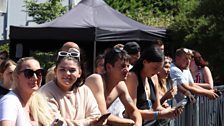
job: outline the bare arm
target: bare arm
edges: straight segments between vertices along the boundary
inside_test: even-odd
[[[153,104],[153,108],[158,111],[160,111],[164,109],[166,109],[162,107],[159,96],[159,92],[158,85],[159,85],[158,78],[157,74],[156,74],[150,78],[152,79],[154,85],[153,86],[155,87],[156,99],[155,103]]]
[[[90,76],[86,79],[85,83],[91,90],[98,104],[99,108],[99,110],[100,110],[102,114],[107,113],[106,100],[105,102],[104,92],[103,79],[102,81],[101,75],[95,74],[94,74]]]
[[[120,98],[122,102],[125,107],[125,110],[127,114],[130,118],[131,119],[135,122],[135,126],[141,126],[142,124],[142,120],[141,115],[132,99],[129,94],[128,90],[125,83],[122,80],[121,84],[120,82],[118,86],[118,90],[120,93],[119,99]]]
[[[4,121],[0,121],[0,126],[16,126],[15,122],[14,122],[7,120],[2,120]]]
[[[130,72],[127,79],[126,84],[128,88],[130,94],[133,99],[134,97],[135,104],[136,106],[137,100],[137,89],[138,81],[136,75],[134,73]],[[169,118],[173,118],[171,117],[177,116],[181,113],[183,109],[181,108],[176,108],[174,109],[164,109],[164,110],[159,112],[158,117],[158,119]],[[142,110],[138,109],[141,114],[142,118],[142,119],[147,120],[153,120],[154,118],[154,113],[158,111],[150,110]],[[175,114],[175,113],[179,113],[176,115]]]
[[[209,90],[201,87],[196,84],[198,83],[193,83],[191,84],[182,84],[183,87],[187,90],[194,94],[201,95],[202,96],[206,96],[210,99],[215,99],[219,96],[213,91],[215,90]]]
[[[203,75],[205,83],[201,83],[203,84],[199,83],[198,85],[204,88],[209,89],[213,89],[213,78],[210,70],[206,65],[203,69]]]
[[[93,93],[96,100],[98,104],[98,106],[102,114],[108,113],[107,111],[106,98],[105,100],[104,90],[104,86],[103,81],[101,75],[97,74],[94,74],[90,76],[86,79],[86,85],[90,88]],[[114,125],[125,125],[125,124],[129,125],[129,122],[133,122],[133,121],[129,119],[121,118],[112,114],[108,117],[107,122],[109,123],[107,124]]]
[[[162,104],[167,100],[173,98],[174,98],[175,94],[176,96],[177,90],[177,86],[175,86],[173,87],[164,94],[160,100],[161,105]]]
[[[135,74],[131,72],[129,72],[127,80],[125,81],[127,86],[127,88],[132,99],[135,105],[137,104],[137,92],[138,82],[137,78]]]

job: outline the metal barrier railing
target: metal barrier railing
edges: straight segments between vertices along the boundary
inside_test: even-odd
[[[224,126],[224,92],[221,93],[223,93],[218,99],[214,100],[210,100],[206,97],[202,96],[200,96],[197,98],[197,102],[193,104],[187,104],[185,107],[184,111],[179,117],[175,119],[173,124],[170,125],[173,126]],[[218,86],[214,87],[216,88],[223,91],[224,89],[224,85],[222,86]]]

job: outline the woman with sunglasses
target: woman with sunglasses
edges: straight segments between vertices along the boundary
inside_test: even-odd
[[[55,72],[55,79],[47,83],[40,88],[41,93],[43,93],[46,97],[54,116],[57,118],[61,119],[65,125],[74,126],[78,125],[83,126],[87,126],[102,125],[105,120],[105,119],[98,121],[97,120],[101,114],[98,108],[97,102],[96,101],[90,89],[85,85],[84,84],[84,80],[85,78],[83,69],[82,65],[79,60],[79,57],[75,56],[68,52],[63,52],[63,55],[62,53],[58,53],[58,58],[56,62],[56,66],[54,70]]]
[[[46,123],[41,123],[37,120],[34,120],[34,117],[37,117],[37,115],[34,115],[33,110],[37,110],[36,106],[37,107],[41,106],[43,104],[39,105],[31,105],[32,101],[34,101],[37,95],[33,95],[39,88],[40,85],[42,80],[43,68],[42,70],[38,61],[32,57],[24,57],[26,58],[21,58],[17,63],[17,65],[13,73],[13,81],[15,85],[15,89],[11,91],[0,99],[0,126],[37,126],[39,122],[39,124],[44,124]],[[48,124],[50,125],[50,122],[53,122],[53,119],[46,117],[47,114],[43,114],[42,119],[43,117],[42,121],[46,121],[48,119],[50,120]],[[43,110],[45,109],[43,108],[39,108]],[[34,108],[36,109],[31,109]]]
[[[147,126],[148,125],[158,125],[160,124],[155,124],[156,120],[161,119],[167,119],[171,118],[176,117],[183,111],[183,108],[164,108],[162,107],[159,99],[158,90],[158,83],[152,80],[154,80],[156,76],[153,75],[155,75],[159,72],[163,65],[164,59],[164,55],[162,51],[159,47],[153,46],[150,47],[146,48],[141,55],[140,58],[129,72],[126,83],[130,94],[139,110],[142,116],[143,120],[143,125]]]

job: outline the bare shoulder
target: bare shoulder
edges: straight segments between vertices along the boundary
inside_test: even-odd
[[[92,74],[86,78],[86,82],[87,86],[89,83],[93,83],[98,81],[102,81],[102,76],[99,74]]]
[[[129,91],[129,92],[133,92],[137,89],[138,85],[138,80],[137,75],[133,72],[129,72],[128,75],[127,80],[125,82]]]
[[[158,80],[158,75],[156,74],[151,77],[151,78],[154,84],[154,85],[159,83]]]
[[[203,69],[204,72],[209,72],[210,74],[210,70],[209,67],[205,66]]]
[[[88,76],[85,81],[85,83],[91,90],[94,89],[98,91],[99,89],[103,89],[103,79],[101,75],[99,74],[93,74],[89,76]]]
[[[128,75],[128,77],[132,77],[137,78],[135,73],[133,72],[129,72]]]
[[[130,83],[136,83],[137,79],[137,77],[135,73],[131,72],[129,72],[128,75],[127,80],[125,81],[128,86]]]
[[[117,84],[116,88],[119,94],[124,93],[124,94],[128,92],[128,89],[126,84],[125,81],[121,81]]]

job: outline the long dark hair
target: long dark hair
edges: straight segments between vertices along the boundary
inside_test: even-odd
[[[162,62],[164,59],[164,55],[161,49],[157,46],[152,45],[152,46],[145,48],[141,55],[139,59],[136,63],[131,70],[132,71],[140,72],[142,70],[143,66],[143,61],[146,60],[150,62]]]
[[[204,60],[199,52],[194,50],[193,53],[194,57],[193,55],[194,59],[194,60],[196,64],[196,65],[202,68],[206,66],[208,66],[208,62]]]

